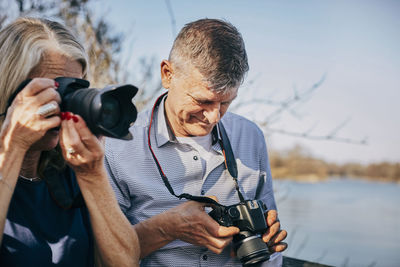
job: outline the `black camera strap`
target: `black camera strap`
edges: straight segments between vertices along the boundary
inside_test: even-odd
[[[151,128],[156,107],[160,104],[164,96],[168,94],[168,91],[159,97],[156,101],[152,109],[149,128],[148,133],[148,145],[153,158],[156,164],[157,168],[164,183],[170,193],[176,197],[180,199],[184,198],[186,199],[204,203],[212,204],[216,206],[224,206],[213,199],[208,197],[202,196],[194,196],[187,193],[183,193],[179,195],[176,195],[156,156],[152,148],[151,143]],[[237,165],[235,159],[230,142],[224,127],[220,121],[216,127],[213,131],[218,129],[222,140],[220,143],[224,157],[225,161],[225,165],[233,179],[235,183],[235,189],[237,190],[240,201],[244,201],[243,196],[240,191],[237,179],[238,175]]]
[[[17,87],[17,88],[10,96],[7,102],[7,106],[5,111],[4,112],[0,114],[0,118],[2,116],[6,116],[8,108],[10,107],[13,101],[19,92],[21,92],[25,87],[32,79],[28,79],[24,81]]]
[[[233,179],[235,183],[235,188],[238,194],[240,201],[242,202],[245,200],[240,190],[238,182],[238,172],[237,165],[233,152],[228,136],[224,127],[221,121],[218,124],[218,128],[220,131],[222,141],[220,141],[220,142],[225,160],[225,165]]]

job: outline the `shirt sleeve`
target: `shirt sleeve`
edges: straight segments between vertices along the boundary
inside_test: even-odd
[[[108,174],[109,181],[114,191],[117,200],[121,209],[126,216],[126,211],[130,208],[131,204],[130,197],[129,188],[125,181],[118,179],[118,174],[116,168],[114,170],[112,166],[112,157],[113,156],[106,152],[104,164]],[[113,169],[115,172],[114,174]]]
[[[268,155],[267,149],[264,136],[261,131],[262,138],[260,136],[259,156],[260,172],[259,182],[257,186],[256,195],[256,199],[262,200],[264,204],[266,204],[268,210],[277,209],[275,201],[272,182],[272,178]]]

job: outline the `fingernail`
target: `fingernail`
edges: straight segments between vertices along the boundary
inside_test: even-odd
[[[77,123],[79,119],[78,118],[78,117],[74,115],[75,116],[72,116],[73,121],[76,123]]]
[[[66,119],[69,120],[73,117],[72,116],[70,112],[66,112],[65,115]]]
[[[58,88],[59,86],[59,84],[56,80],[55,82],[55,87]]]
[[[61,120],[65,120],[66,116],[64,112],[61,112],[60,114]]]

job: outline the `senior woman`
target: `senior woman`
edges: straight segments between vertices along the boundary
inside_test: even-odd
[[[61,100],[57,90],[58,84],[54,79],[59,76],[82,78],[86,77],[87,57],[83,48],[72,34],[61,24],[43,19],[21,18],[0,30],[0,114],[1,131],[0,136],[0,266],[94,266],[134,266],[138,264],[139,248],[137,235],[121,211],[115,198],[103,165],[103,148],[101,143],[90,131],[81,117],[70,113],[61,113],[59,106]],[[68,206],[59,203],[56,196],[61,195],[52,189],[50,181],[55,181],[62,184],[62,192],[70,201]],[[22,81],[28,78],[32,79],[16,96],[12,103],[7,103]],[[84,200],[83,205],[79,205],[79,190]]]

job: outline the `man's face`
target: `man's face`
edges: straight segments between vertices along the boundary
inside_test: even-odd
[[[179,137],[202,136],[209,134],[225,113],[231,103],[237,97],[238,87],[232,88],[225,94],[212,92],[208,87],[202,74],[195,68],[191,66],[185,68],[184,72],[177,73],[176,69],[171,68],[171,63],[164,60],[161,64],[162,80],[164,88],[168,89],[169,91],[165,106],[166,113],[169,124],[175,135]]]

